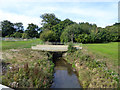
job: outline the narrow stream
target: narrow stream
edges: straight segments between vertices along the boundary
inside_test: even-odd
[[[80,84],[78,80],[77,74],[72,70],[72,66],[66,62],[63,58],[59,58],[55,60],[54,59],[55,66],[54,70],[55,70],[54,76],[53,83],[51,87],[52,88],[81,88]]]

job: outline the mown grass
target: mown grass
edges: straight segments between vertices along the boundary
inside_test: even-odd
[[[114,66],[118,66],[118,42],[110,42],[112,43],[108,43],[94,44],[83,44],[83,48],[85,48],[89,51],[87,52],[92,52],[94,56],[95,54],[96,58],[103,58],[107,60],[105,61],[107,61],[113,65]]]
[[[95,44],[83,44],[84,47],[88,46],[87,47],[88,50],[93,52],[97,54],[99,54],[108,58],[113,59],[118,59],[118,42],[112,42],[110,43]]]
[[[13,49],[18,49],[21,48],[19,49],[24,48],[32,48],[30,47],[38,44],[43,44],[42,40],[38,39],[29,39],[31,40],[23,41],[4,41],[0,42],[0,43],[2,46],[2,50]]]

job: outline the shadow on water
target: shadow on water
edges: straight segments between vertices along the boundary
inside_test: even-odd
[[[53,59],[54,58],[53,60],[55,64],[54,72],[55,70],[54,76],[53,83],[51,87],[52,88],[81,88],[80,84],[78,80],[77,73],[76,75],[75,71],[72,70],[72,66],[65,61],[62,57],[57,58],[56,59],[54,55]]]

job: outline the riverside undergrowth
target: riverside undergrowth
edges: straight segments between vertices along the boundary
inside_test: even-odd
[[[115,71],[108,69],[106,64],[105,60],[101,60],[97,58],[91,58],[91,56],[86,53],[85,54],[82,50],[78,50],[74,52],[69,53],[71,52],[67,52],[67,55],[65,56],[64,57],[67,62],[73,65],[71,66],[76,69],[78,73],[80,82],[81,82],[83,88],[117,88],[119,84],[119,78],[120,78],[118,74],[118,73],[115,72]]]
[[[15,50],[11,49],[13,50],[6,51],[3,56],[4,56],[5,61],[3,62],[8,63],[10,64],[7,67],[6,73],[3,73],[2,78],[2,84],[3,84],[12,88],[48,88],[50,87],[52,83],[53,75],[54,63],[52,61],[52,55],[51,57],[50,53],[46,52],[36,51],[29,49],[13,49]]]

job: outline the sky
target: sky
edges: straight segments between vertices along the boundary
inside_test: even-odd
[[[0,21],[7,20],[11,21],[12,23],[21,22],[22,22],[25,28],[26,28],[28,24],[33,23],[41,27],[41,20],[40,15],[41,15],[45,13],[54,13],[56,17],[62,20],[69,18],[69,19],[78,23],[81,22],[88,22],[92,24],[97,24],[98,27],[104,27],[109,25],[113,25],[114,23],[118,22],[118,1],[120,0],[0,0]]]

